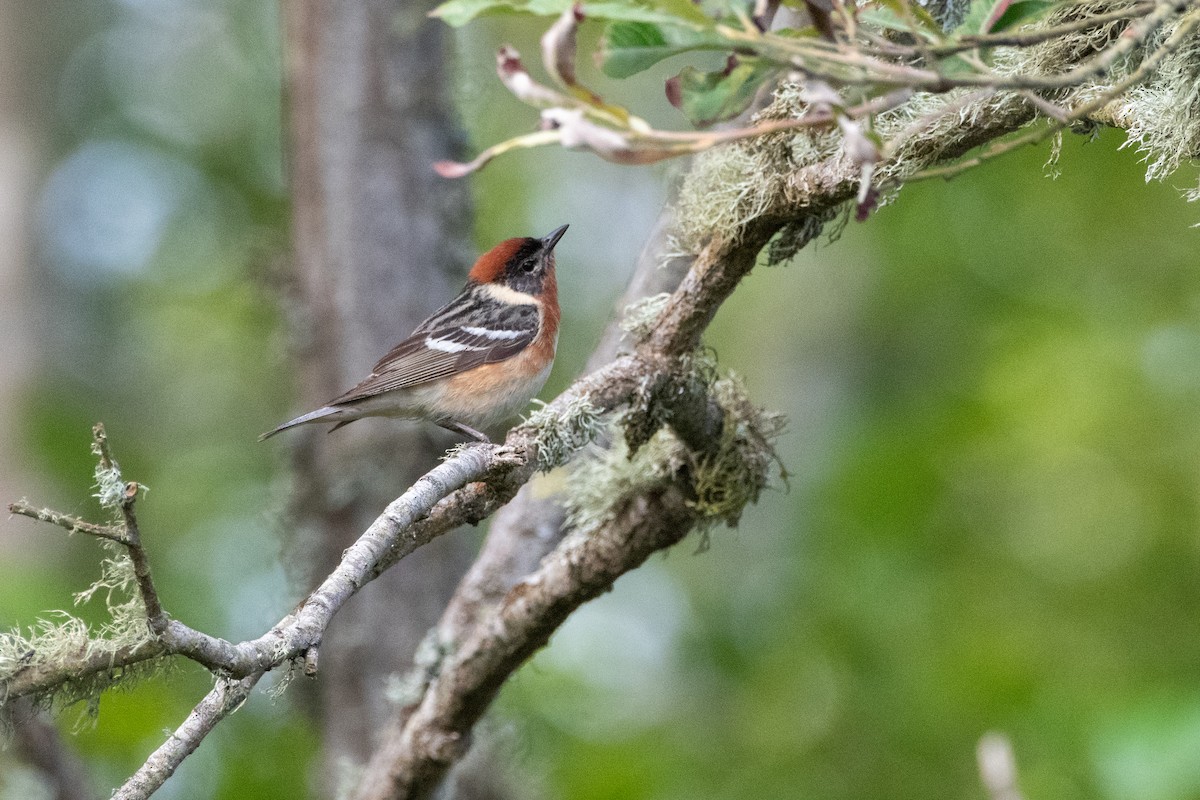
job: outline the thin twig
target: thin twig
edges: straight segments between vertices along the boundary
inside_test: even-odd
[[[111,453],[110,447],[105,428],[102,423],[98,423],[92,427],[94,452],[98,457],[102,469],[107,470],[114,470],[118,469],[117,465]]]
[[[166,631],[169,619],[163,608],[154,583],[147,553],[142,545],[139,527],[134,508],[140,486],[134,482],[129,482],[120,504],[120,508],[124,524],[126,541],[124,543],[131,561],[139,591],[145,608],[148,624],[156,636],[162,636]]]
[[[963,35],[944,43],[927,43],[923,50],[931,55],[941,57],[956,55],[966,51],[1002,47],[1026,48],[1074,33],[1080,32],[1106,24],[1136,17],[1149,12],[1156,4],[1147,1],[1132,4],[1127,7],[1102,14],[1098,14],[1043,28],[990,34]],[[871,37],[871,45],[881,56],[913,58],[919,54],[916,47],[896,43],[881,37]]]
[[[240,708],[262,676],[261,672],[239,679],[218,678],[216,685],[190,713],[186,719],[122,786],[113,795],[114,800],[145,800],[161,787],[187,757],[197,749],[205,737],[225,718]]]
[[[162,607],[153,579],[148,558],[141,541],[135,510],[135,504],[142,487],[136,482],[126,482],[119,486],[119,497],[113,497],[117,492],[115,487],[109,492],[108,486],[123,480],[117,463],[113,456],[105,428],[101,422],[93,426],[93,451],[100,461],[97,476],[106,475],[99,496],[102,504],[109,508],[115,507],[120,516],[123,530],[121,544],[126,550],[134,569],[135,577],[151,631],[157,636],[161,636],[167,631],[168,617]]]
[[[768,53],[776,51],[775,58],[787,61],[810,76],[853,85],[895,85],[942,94],[956,88],[983,87],[1012,90],[1025,89],[1050,90],[1076,86],[1086,80],[1106,74],[1118,60],[1128,55],[1162,24],[1188,6],[1188,0],[1158,3],[1150,14],[1132,21],[1115,43],[1095,55],[1092,59],[1064,72],[1055,75],[1003,74],[989,71],[953,75],[878,58],[862,51],[843,53],[831,52],[811,53],[805,40],[751,33],[730,28],[720,29],[726,37]]]
[[[1035,92],[1028,90],[1021,90],[1019,95],[1045,116],[1064,125],[1068,125],[1073,121],[1070,111],[1043,98]]]
[[[1144,58],[1137,68],[1125,78],[1110,87],[1091,100],[1074,106],[1063,119],[1054,120],[1045,126],[997,144],[972,157],[944,167],[930,168],[914,173],[906,181],[916,181],[934,178],[952,178],[984,163],[1023,146],[1037,144],[1076,121],[1084,119],[1102,108],[1134,86],[1148,79],[1163,59],[1178,48],[1182,42],[1200,26],[1200,10],[1184,17],[1179,22],[1172,33],[1162,45]]]
[[[47,508],[36,508],[22,501],[9,504],[7,508],[10,513],[27,517],[52,524],[65,529],[70,533],[81,533],[126,545],[127,541],[123,530],[114,526],[92,523],[75,516]]]

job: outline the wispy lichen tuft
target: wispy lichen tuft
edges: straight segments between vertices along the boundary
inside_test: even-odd
[[[660,293],[638,299],[626,307],[621,322],[621,328],[637,342],[647,337],[670,298],[670,293]]]
[[[755,502],[770,482],[775,467],[786,478],[773,444],[784,428],[784,417],[753,405],[740,381],[733,377],[712,382],[710,391],[724,413],[724,425],[719,444],[709,453],[692,453],[666,425],[659,425],[636,450],[628,442],[629,419],[619,419],[613,424],[626,427],[626,436],[612,436],[611,448],[573,463],[566,503],[568,525],[582,536],[612,521],[626,499],[676,478],[691,480],[693,503],[701,522],[736,524],[746,504]]]
[[[717,382],[713,388],[715,396],[726,417],[720,443],[713,454],[698,457],[693,469],[696,508],[705,519],[724,522],[730,526],[736,525],[744,508],[757,501],[761,493],[769,484],[773,466],[779,466],[781,477],[786,481],[786,473],[775,449],[774,442],[783,431],[786,423],[784,415],[758,407],[750,399],[741,381],[733,375]]]
[[[95,486],[96,490],[94,494],[102,507],[112,510],[118,509],[125,493],[125,484],[122,478],[120,470],[117,463],[113,462],[109,465],[98,464],[95,471]]]
[[[546,472],[564,463],[569,457],[592,441],[604,427],[602,411],[584,397],[577,397],[570,400],[562,412],[551,411],[549,406],[545,406],[530,414],[523,425],[533,431],[537,441],[538,469]]]
[[[678,200],[678,229],[674,238],[681,251],[690,254],[699,253],[715,230],[734,240],[739,239],[746,224],[759,217],[777,200],[787,174],[789,139],[785,134],[715,148],[700,155],[682,183]]]
[[[102,563],[100,576],[91,586],[75,595],[76,606],[102,595],[108,615],[108,620],[93,630],[82,620],[65,611],[53,612],[52,618],[40,620],[25,633],[19,628],[0,634],[0,695],[5,684],[27,670],[52,671],[88,658],[132,649],[153,641],[131,562],[117,544],[104,542],[111,554]],[[100,693],[117,684],[123,684],[161,669],[166,661],[152,660],[129,667],[105,670],[95,674],[73,678],[36,698],[42,705],[62,707],[87,700],[89,713],[94,713]]]
[[[1177,170],[1183,160],[1200,158],[1200,37],[1194,36],[1180,48],[1164,58],[1153,79],[1129,91],[1116,115],[1129,121],[1127,146],[1132,146],[1145,155],[1147,165],[1146,180],[1160,180]],[[1171,30],[1159,31],[1158,40],[1150,42],[1151,47],[1158,46]],[[1188,200],[1200,199],[1200,186],[1188,194]]]
[[[622,437],[614,435],[610,449],[595,453],[595,457],[578,459],[572,466],[565,503],[567,527],[576,535],[587,535],[612,521],[626,498],[668,479],[687,462],[687,450],[667,428],[661,428],[635,453],[631,452]]]

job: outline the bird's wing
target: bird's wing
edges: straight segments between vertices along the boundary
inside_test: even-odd
[[[432,316],[418,327],[412,336],[397,345],[377,363],[368,377],[352,389],[331,401],[330,405],[345,404],[393,390],[413,386],[453,375],[481,365],[505,360],[518,354],[536,338],[541,323],[538,306],[530,304],[514,305],[479,296],[464,295]]]

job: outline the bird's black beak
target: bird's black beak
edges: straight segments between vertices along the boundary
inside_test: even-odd
[[[555,246],[568,229],[569,225],[563,225],[541,239],[542,247],[545,252],[551,252]]]

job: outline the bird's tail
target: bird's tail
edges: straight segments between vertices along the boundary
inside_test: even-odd
[[[337,428],[349,422],[354,418],[346,419],[346,408],[334,406],[325,406],[295,418],[259,436],[257,441],[262,441],[283,431],[299,425],[323,421],[333,421],[338,422]]]

